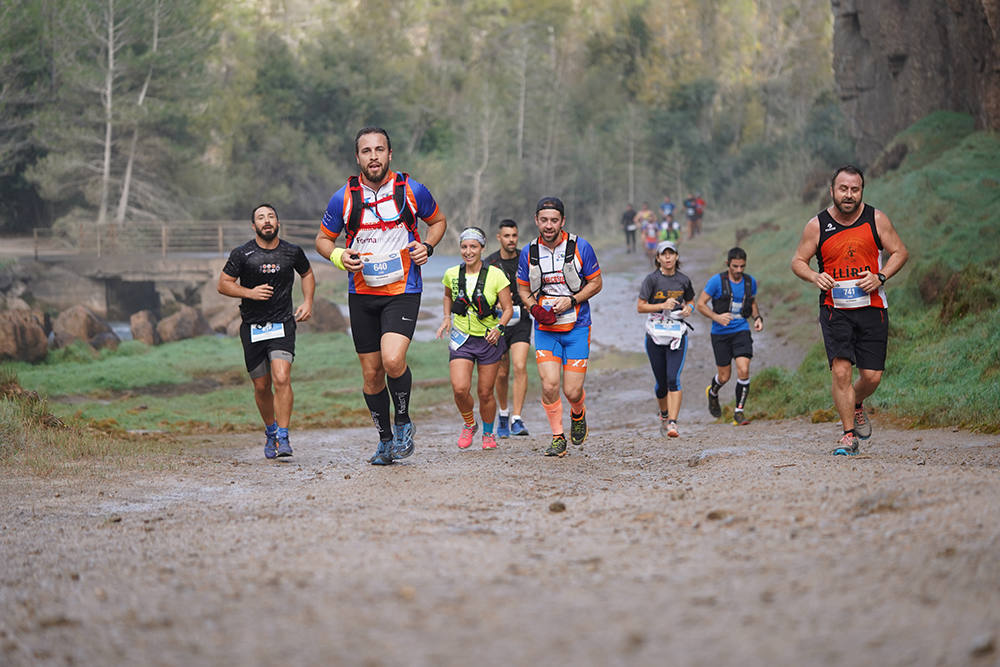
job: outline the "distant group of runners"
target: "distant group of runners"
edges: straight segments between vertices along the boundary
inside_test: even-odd
[[[566,209],[559,197],[547,196],[537,202],[533,218],[539,235],[519,250],[517,222],[503,219],[496,237],[501,249],[484,259],[487,237],[482,228],[466,227],[459,235],[460,264],[444,272],[443,317],[436,335],[449,338],[449,374],[462,425],[456,444],[469,449],[480,427],[482,449],[496,449],[498,437],[529,434],[521,416],[526,394],[526,364],[534,331],[537,369],[541,382],[541,401],[553,436],[545,456],[564,457],[568,442],[581,446],[589,434],[584,387],[590,348],[590,300],[602,290],[602,273],[593,248],[586,240],[566,230]],[[352,337],[363,375],[363,396],[379,438],[369,463],[386,466],[413,454],[416,430],[409,415],[413,378],[405,357],[415,329],[423,289],[421,269],[443,237],[448,222],[428,189],[407,174],[390,170],[392,151],[387,130],[366,126],[355,137],[355,157],[360,171],[331,197],[315,240],[316,251],[348,274],[348,300]],[[820,288],[821,326],[833,377],[833,398],[845,428],[834,454],[857,454],[858,440],[870,437],[872,429],[862,402],[877,388],[885,363],[888,321],[883,283],[902,268],[908,253],[885,214],[862,203],[863,175],[855,166],[838,168],[830,185],[834,204],[809,221],[791,264],[794,274]],[[763,331],[755,280],[744,272],[747,256],[740,247],[729,250],[725,271],[711,277],[697,300],[691,280],[680,271],[679,229],[668,223],[666,236],[654,238],[651,254],[655,269],[641,282],[637,310],[647,315],[645,345],[654,376],[661,432],[675,438],[682,395],[680,377],[686,355],[690,316],[695,310],[712,320],[711,341],[718,370],[706,390],[709,411],[716,419],[722,415],[719,393],[736,366],[736,401],[732,422],[742,426],[750,381],[751,331]],[[280,224],[274,205],[261,203],[250,213],[254,239],[233,250],[218,280],[218,292],[241,300],[241,339],[256,404],[265,427],[264,455],[267,459],[293,455],[288,430],[294,401],[289,372],[294,359],[296,323],[310,319],[316,282],[303,249],[278,238]],[[690,237],[698,233],[704,201],[691,195],[686,201]],[[623,217],[629,251],[634,251],[634,222],[647,219],[648,203],[640,213]],[[291,293],[295,272],[301,276],[303,303],[293,311]],[[564,427],[562,397],[570,407],[569,440]],[[513,373],[513,414],[506,408],[511,369]],[[661,213],[669,223],[674,206],[666,196]],[[477,367],[478,422],[471,378]],[[426,222],[427,232],[421,240],[417,220]],[[809,268],[810,257],[817,257],[818,272]],[[859,378],[852,383],[852,366],[859,367]]]

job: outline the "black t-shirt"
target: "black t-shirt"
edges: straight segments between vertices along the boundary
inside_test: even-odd
[[[243,298],[240,304],[241,317],[245,323],[256,324],[287,321],[293,317],[292,287],[294,282],[294,272],[303,275],[310,270],[310,264],[304,252],[300,246],[281,240],[275,249],[263,249],[253,239],[232,251],[223,270],[227,275],[237,278],[240,285],[251,289],[265,283],[275,288],[272,297],[266,302]]]
[[[647,275],[643,281],[639,293],[639,298],[650,304],[661,303],[672,297],[682,302],[675,310],[683,309],[683,303],[693,301],[695,294],[691,281],[688,276],[678,271],[668,277],[660,271],[656,270]]]
[[[635,224],[635,219],[637,215],[637,211],[633,209],[628,209],[622,214],[621,223],[624,228],[628,228],[630,226]]]
[[[496,266],[502,270],[509,280],[512,297],[512,302],[514,306],[519,306],[523,305],[518,292],[516,278],[520,253],[519,249],[513,258],[509,259],[504,259],[498,250],[488,256],[485,260],[485,264]],[[528,314],[524,311],[522,315],[522,319]]]

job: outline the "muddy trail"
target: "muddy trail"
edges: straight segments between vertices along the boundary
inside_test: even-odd
[[[0,663],[7,665],[468,665],[1000,665],[1000,438],[948,430],[899,430],[879,424],[857,458],[829,456],[837,426],[798,420],[756,420],[741,428],[713,421],[704,406],[704,387],[714,370],[706,320],[699,319],[683,377],[686,392],[679,439],[659,435],[651,376],[642,359],[642,318],[635,314],[635,296],[646,267],[633,256],[611,248],[600,253],[606,289],[594,302],[594,366],[587,379],[590,437],[561,460],[540,455],[548,441],[538,397],[530,392],[525,417],[532,436],[502,440],[498,451],[456,450],[458,414],[450,404],[418,424],[417,451],[412,458],[384,468],[369,466],[372,428],[293,431],[294,458],[265,462],[258,434],[223,435],[190,442],[190,458],[171,471],[112,472],[100,478],[0,478]],[[697,241],[681,248],[684,267],[699,291],[722,259]],[[802,354],[767,332],[756,337],[755,367],[797,363]],[[428,293],[424,308],[436,308],[440,296]]]

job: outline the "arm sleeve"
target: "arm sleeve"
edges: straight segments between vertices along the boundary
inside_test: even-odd
[[[586,279],[590,279],[601,273],[595,251],[588,241],[578,238],[577,246],[581,263],[581,273]]]
[[[429,190],[422,184],[411,179],[408,182],[416,204],[416,216],[424,220],[432,217],[438,210],[438,205]]]
[[[303,275],[309,271],[311,267],[311,265],[303,249],[298,245],[295,258],[294,268],[299,275]]]

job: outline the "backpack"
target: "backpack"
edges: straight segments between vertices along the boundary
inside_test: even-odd
[[[475,288],[471,297],[467,294],[466,267],[464,263],[459,267],[458,284],[458,294],[453,296],[452,313],[459,315],[464,315],[468,312],[469,308],[473,309],[477,317],[481,320],[492,314],[494,306],[488,300],[484,293],[484,289],[490,266],[483,263],[478,276]]]
[[[567,286],[573,294],[578,293],[586,283],[576,270],[574,264],[577,236],[576,234],[568,234],[563,263],[562,272]],[[538,293],[542,288],[541,281],[542,273],[539,266],[539,256],[538,239],[536,238],[529,245],[529,286],[532,294]]]
[[[732,294],[727,271],[719,274],[721,284],[722,296],[718,299],[713,299],[712,306],[715,313],[719,314],[730,312],[730,308],[732,303]],[[744,319],[749,319],[752,313],[752,305],[755,297],[749,294],[751,288],[753,283],[753,278],[748,274],[743,274],[744,286],[744,298],[740,313]]]
[[[348,181],[348,190],[350,195],[351,205],[345,229],[346,246],[350,247],[355,236],[360,228],[365,206],[362,187],[358,175],[352,175]],[[416,219],[406,202],[406,191],[409,175],[405,173],[396,172],[394,181],[393,198],[400,217],[399,218],[410,232],[420,241]]]

